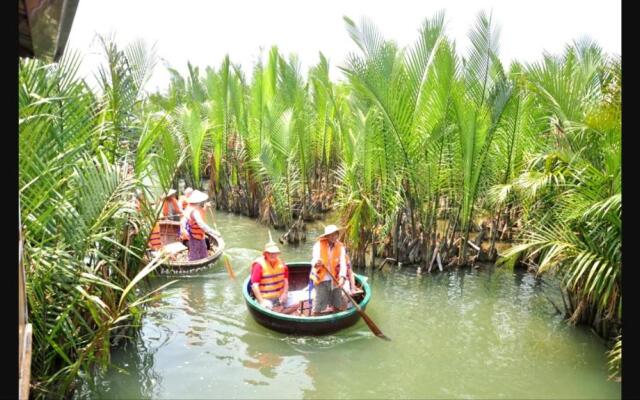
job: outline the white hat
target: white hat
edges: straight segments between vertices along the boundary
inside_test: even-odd
[[[280,253],[280,249],[278,247],[275,242],[270,241],[265,245],[264,252],[273,253]]]
[[[198,190],[194,190],[188,198],[187,197],[187,202],[191,204],[199,203],[207,200],[209,197],[207,194]]]
[[[165,198],[169,197],[175,194],[176,194],[176,190],[172,188],[172,189],[169,190],[165,196]]]
[[[340,228],[335,225],[329,225],[324,228],[324,233],[318,237],[321,238],[322,238],[327,236],[333,233],[337,232],[344,228]]]

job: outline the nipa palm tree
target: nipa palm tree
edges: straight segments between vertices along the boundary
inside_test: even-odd
[[[148,188],[143,182],[156,183],[148,192],[150,200],[156,200],[169,186],[174,172],[182,158],[173,137],[167,130],[163,118],[143,117],[139,101],[151,55],[136,44],[122,52],[110,41],[104,40],[109,63],[101,71],[102,92],[96,95],[76,74],[79,62],[77,54],[69,51],[59,63],[47,65],[37,60],[20,60],[19,83],[19,180],[29,317],[34,329],[32,372],[33,393],[37,397],[66,395],[73,389],[78,372],[89,373],[95,365],[108,365],[110,347],[140,321],[141,305],[162,289],[139,294],[132,290],[160,263],[161,259],[145,260],[144,254],[149,233],[159,211],[159,206],[145,208],[138,214],[133,202],[135,190]],[[138,148],[134,156],[130,148]]]

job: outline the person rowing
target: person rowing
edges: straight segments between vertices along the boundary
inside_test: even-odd
[[[320,235],[313,247],[312,254],[310,278],[315,286],[316,294],[313,303],[312,315],[317,315],[330,312],[341,311],[346,309],[341,287],[347,282],[347,272],[346,253],[344,245],[338,240],[339,228],[335,225],[327,225],[324,230],[324,234]],[[331,276],[335,277],[338,282],[336,287]]]
[[[189,240],[188,244],[189,252],[189,261],[199,260],[208,256],[207,245],[205,239],[205,232],[213,236],[219,236],[219,233],[204,222],[202,207],[204,203],[208,198],[208,194],[195,189],[188,199],[189,207],[183,212],[187,218],[187,228]]]

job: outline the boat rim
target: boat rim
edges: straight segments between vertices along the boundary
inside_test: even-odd
[[[249,294],[249,283],[251,276],[248,276],[243,283],[243,295],[251,307],[262,313],[274,318],[287,321],[294,322],[310,323],[313,322],[325,322],[344,318],[358,311],[355,306],[339,312],[320,316],[310,316],[300,317],[287,314],[278,313],[263,307]],[[354,277],[361,283],[365,293],[365,298],[357,304],[362,308],[366,307],[371,298],[371,291],[368,283],[364,276],[356,273],[354,273]],[[298,262],[284,263],[289,267],[303,264],[310,265],[310,262]]]
[[[205,265],[212,264],[216,262],[222,255],[225,249],[225,244],[224,240],[221,235],[214,235],[207,233],[206,235],[214,239],[217,243],[217,247],[216,251],[213,255],[206,257],[202,259],[190,261],[165,261],[161,264],[171,268],[198,267]],[[167,220],[162,220],[160,223],[170,225],[179,225],[179,221]],[[171,274],[171,272],[169,273],[165,272],[165,274]]]

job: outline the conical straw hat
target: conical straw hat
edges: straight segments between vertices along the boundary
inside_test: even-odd
[[[199,203],[207,200],[209,197],[207,194],[198,190],[194,190],[188,198],[187,197],[187,202],[191,204]]]
[[[337,232],[343,229],[345,229],[344,228],[336,226],[337,225],[329,225],[324,228],[324,233],[318,237],[320,238],[318,239],[323,238],[335,232]]]
[[[281,252],[279,248],[275,242],[269,242],[265,245],[264,252],[273,253],[279,253]]]

